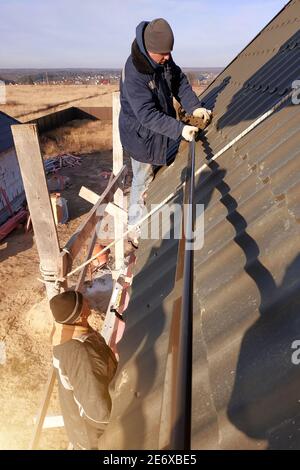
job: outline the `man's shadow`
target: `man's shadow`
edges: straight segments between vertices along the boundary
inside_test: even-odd
[[[300,255],[297,255],[287,268],[282,283],[277,287],[274,281],[272,290],[260,283],[259,287],[261,298],[261,303],[259,309],[260,317],[245,333],[242,341],[236,370],[235,381],[227,412],[230,420],[237,428],[251,438],[268,441],[268,449],[300,449],[300,418],[299,401],[300,379],[299,366],[292,364],[292,345],[295,340],[300,338],[300,318],[299,314],[300,300]]]
[[[244,253],[246,259],[244,270],[256,284],[260,294],[259,319],[245,332],[241,345],[236,371],[234,384],[227,411],[228,417],[237,428],[251,438],[268,441],[270,449],[300,448],[299,424],[300,420],[299,403],[300,375],[296,366],[292,364],[291,357],[293,352],[291,348],[293,341],[300,338],[300,318],[299,314],[300,296],[299,290],[300,282],[300,255],[297,256],[287,269],[283,281],[278,287],[271,273],[262,263],[259,258],[260,252],[258,244],[247,232],[247,222],[238,210],[238,202],[230,195],[230,188],[224,180],[215,185],[221,196],[220,201],[228,210],[227,221],[232,224],[236,232],[234,240]],[[204,132],[201,136],[203,148],[208,160],[212,159],[213,154]],[[216,161],[212,161],[207,164],[212,170],[216,170],[220,167]]]

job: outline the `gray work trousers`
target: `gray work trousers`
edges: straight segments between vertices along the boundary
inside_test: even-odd
[[[133,176],[131,188],[130,199],[128,213],[128,227],[130,230],[130,226],[137,224],[141,218],[145,215],[146,211],[144,203],[144,197],[147,190],[150,184],[154,177],[153,167],[151,164],[145,163],[140,162],[131,158]],[[139,230],[139,227],[136,229]]]

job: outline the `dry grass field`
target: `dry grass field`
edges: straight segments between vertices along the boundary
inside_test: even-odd
[[[76,119],[61,127],[47,132],[40,136],[40,143],[42,152],[45,158],[64,153],[89,154],[93,152],[99,152],[105,149],[112,149],[112,139],[111,122],[86,119]]]
[[[112,92],[119,90],[117,84],[115,85],[14,85],[6,86],[6,104],[0,106],[0,110],[24,123],[42,116],[74,106],[105,107],[112,107]],[[88,153],[101,151],[104,149],[111,148],[112,143],[111,134],[111,123],[103,121],[95,121],[87,119],[79,119],[70,122],[66,125],[43,134],[40,138],[42,152],[45,157],[51,157],[65,152],[74,153]]]
[[[112,106],[112,92],[118,90],[118,84],[115,85],[10,85],[6,86],[6,104],[0,106],[0,110],[14,117],[22,122],[26,122],[44,115],[52,113],[73,106]]]

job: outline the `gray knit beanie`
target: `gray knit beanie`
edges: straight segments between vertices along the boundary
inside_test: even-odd
[[[174,36],[171,28],[168,22],[162,18],[158,18],[150,22],[146,27],[144,31],[144,41],[146,49],[151,52],[156,53],[168,53],[173,50],[174,40]]]

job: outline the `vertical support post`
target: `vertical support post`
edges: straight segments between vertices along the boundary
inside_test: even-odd
[[[45,281],[47,296],[49,300],[55,295],[60,292],[60,287],[56,285],[55,281],[58,274],[64,273],[66,269],[60,256],[60,247],[49,194],[45,175],[43,159],[41,154],[37,130],[37,126],[34,124],[12,125],[11,128],[15,146],[31,218],[38,252],[40,261],[40,268],[42,276]],[[53,366],[49,373],[49,377],[45,388],[45,392],[42,403],[34,429],[33,437],[30,448],[35,450],[38,446],[40,436],[52,393],[55,381],[55,372]]]
[[[43,162],[38,138],[37,127],[35,124],[22,124],[11,126],[13,136],[28,205],[34,231],[35,239],[40,260],[40,268],[42,276],[45,282],[47,293],[49,300],[60,291],[55,282],[55,278],[58,273],[60,249],[57,232],[48,191]]]
[[[116,176],[123,166],[123,149],[120,141],[119,130],[120,99],[120,92],[114,92],[113,95],[113,174]],[[124,231],[124,219],[122,215],[122,211],[115,211],[114,218],[114,235],[116,240],[120,239]],[[124,240],[122,239],[115,244],[115,269],[120,270],[124,263]],[[115,191],[114,199],[114,203],[122,209],[124,205],[123,189],[119,188]]]

